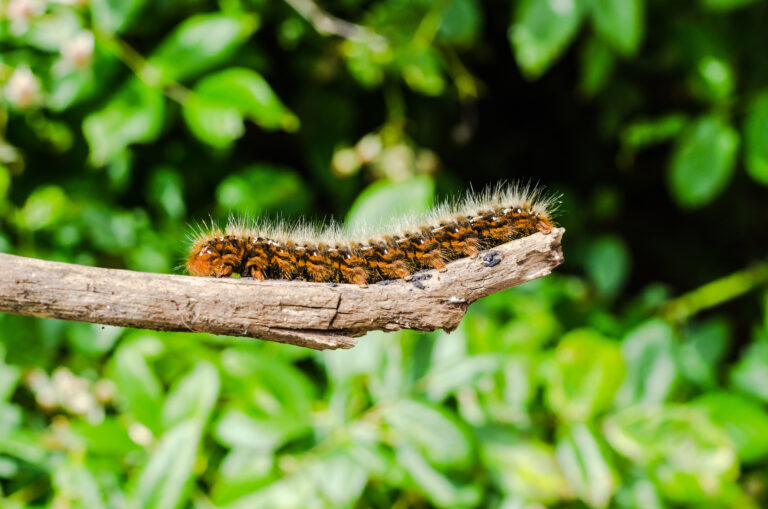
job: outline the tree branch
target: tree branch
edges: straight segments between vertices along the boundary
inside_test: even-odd
[[[0,312],[156,330],[189,331],[257,338],[319,349],[351,348],[357,342],[352,338],[373,330],[395,331],[402,328],[429,331],[441,328],[450,331],[456,328],[471,303],[485,296],[548,274],[563,261],[561,246],[562,228],[547,234],[539,233],[484,251],[476,259],[462,258],[449,264],[446,272],[431,270],[417,273],[411,281],[392,280],[362,288],[355,285],[273,280],[262,281],[226,278],[220,279],[149,273],[91,267],[0,254]]]

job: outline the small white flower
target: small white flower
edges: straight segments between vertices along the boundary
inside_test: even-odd
[[[97,406],[93,397],[89,392],[83,391],[79,391],[71,395],[66,402],[66,405],[71,412],[82,415],[88,414],[94,410]]]
[[[41,96],[41,87],[40,82],[30,69],[25,67],[19,67],[13,73],[6,84],[5,93],[7,100],[14,106],[19,109],[26,109],[40,102]]]
[[[76,375],[75,375],[68,369],[64,367],[58,367],[53,371],[51,379],[55,387],[60,393],[66,397],[69,397],[82,389],[82,384]]]
[[[99,379],[96,383],[93,389],[95,397],[100,403],[105,404],[111,402],[114,398],[117,392],[116,386],[112,380],[108,379]]]
[[[7,7],[7,15],[9,19],[13,20],[25,18],[28,19],[41,15],[45,10],[45,2],[42,0],[10,0]]]
[[[19,35],[24,33],[29,27],[30,20],[41,15],[45,12],[46,5],[44,0],[10,0],[7,6],[6,14],[11,23],[11,29],[13,33]]]
[[[75,7],[84,7],[88,5],[89,1],[87,0],[47,0],[51,3],[57,3],[63,5]]]
[[[411,176],[414,168],[414,152],[410,147],[403,143],[386,148],[382,151],[380,156],[375,160],[374,168],[377,173],[387,177],[395,181],[402,181]]]
[[[377,134],[368,134],[359,140],[359,141],[355,147],[355,149],[361,161],[368,163],[378,156],[381,152],[383,147],[383,143],[380,136]]]
[[[134,423],[128,428],[128,433],[131,440],[135,443],[141,446],[146,447],[150,445],[153,441],[154,437],[151,431],[146,427],[140,423]]]
[[[81,30],[70,40],[65,43],[61,50],[62,56],[69,65],[74,68],[83,68],[88,66],[92,59],[94,48],[94,37],[92,32],[85,30]]]
[[[355,151],[349,148],[343,148],[336,151],[332,157],[331,166],[332,169],[335,174],[341,176],[347,176],[355,173],[360,167],[361,163]]]

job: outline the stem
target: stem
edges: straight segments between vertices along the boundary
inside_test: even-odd
[[[313,26],[318,33],[335,35],[345,39],[370,45],[373,50],[377,52],[384,51],[388,45],[387,40],[382,36],[363,26],[343,20],[329,14],[323,10],[311,0],[285,0],[294,10]]]
[[[93,32],[96,39],[99,43],[128,67],[143,83],[152,88],[160,90],[166,97],[179,103],[183,104],[192,92],[183,85],[164,76],[160,70],[153,65],[129,44],[116,36],[94,29]]]
[[[405,127],[406,120],[405,109],[405,104],[402,93],[397,82],[387,80],[383,87],[383,91],[387,112],[387,124],[392,132],[396,132],[399,140]]]
[[[469,71],[465,66],[454,49],[450,47],[445,50],[448,71],[452,76],[461,100],[466,102],[470,102],[478,98],[479,94],[478,85],[480,83]]]
[[[442,2],[436,2],[431,10],[423,17],[416,30],[411,42],[420,48],[428,48],[432,43],[440,26],[441,18],[441,14],[439,8],[442,7]]]
[[[768,284],[768,262],[764,262],[750,268],[729,275],[706,284],[669,302],[663,307],[662,312],[667,318],[678,321],[685,320],[704,310],[721,304],[745,294],[757,287]]]

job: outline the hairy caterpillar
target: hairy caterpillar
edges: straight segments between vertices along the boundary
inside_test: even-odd
[[[556,197],[543,195],[541,189],[515,185],[498,185],[476,194],[468,192],[463,199],[445,202],[420,215],[397,219],[389,223],[366,228],[346,228],[336,224],[320,227],[299,223],[290,226],[283,223],[230,221],[226,228],[198,232],[193,237],[187,260],[187,271],[194,276],[228,277],[234,274],[259,279],[301,279],[317,282],[350,283],[365,286],[369,283],[397,279],[410,279],[413,273],[423,269],[445,270],[446,263],[461,257],[476,257],[480,251],[538,232],[550,232],[554,227],[552,215]]]

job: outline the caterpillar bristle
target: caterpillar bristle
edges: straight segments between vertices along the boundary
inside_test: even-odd
[[[187,272],[194,276],[228,277],[237,274],[258,279],[303,279],[316,282],[351,283],[363,287],[378,281],[409,278],[413,273],[423,269],[445,270],[447,262],[464,257],[475,257],[483,250],[538,232],[550,232],[555,226],[553,215],[560,197],[545,194],[540,186],[499,184],[477,193],[469,192],[462,199],[445,201],[425,213],[402,218],[385,223],[347,228],[335,222],[317,225],[301,221],[291,223],[282,219],[271,221],[230,217],[224,230],[202,221],[190,235],[191,245],[186,264]]]

